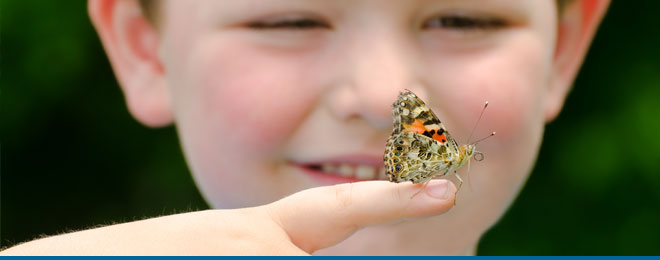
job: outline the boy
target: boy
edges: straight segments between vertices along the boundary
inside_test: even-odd
[[[262,1],[180,1],[90,0],[89,13],[104,44],[133,116],[148,126],[161,126],[176,122],[186,157],[202,193],[213,207],[227,209],[187,213],[110,226],[32,241],[3,251],[8,254],[424,254],[473,254],[480,236],[495,223],[519,191],[537,156],[544,124],[557,116],[608,2],[596,0],[571,1],[481,0],[398,1],[394,0],[328,1],[290,0]],[[403,89],[411,89],[429,105],[460,144],[466,141],[485,100],[491,103],[475,135],[480,137],[494,130],[499,134],[478,146],[487,160],[471,164],[470,186],[455,194],[456,187],[445,180],[433,180],[420,195],[410,198],[421,185],[372,181],[326,186],[357,180],[382,179],[382,153],[392,126],[391,104]],[[457,195],[460,201],[452,208]]]

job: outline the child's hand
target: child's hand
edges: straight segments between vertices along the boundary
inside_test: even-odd
[[[402,220],[436,215],[446,211],[454,205],[456,187],[446,180],[432,180],[425,191],[411,198],[421,187],[410,183],[395,184],[384,181],[371,181],[315,188],[302,191],[270,204],[258,207],[230,210],[209,210],[162,217],[82,231],[33,241],[5,250],[3,254],[67,255],[72,254],[95,255],[298,255],[305,255],[340,242],[362,227],[387,223]]]

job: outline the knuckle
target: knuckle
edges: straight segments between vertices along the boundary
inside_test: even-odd
[[[346,185],[337,185],[333,186],[334,191],[335,193],[335,197],[337,209],[335,210],[341,210],[341,211],[349,209],[353,204],[352,184],[348,184]]]
[[[350,184],[335,185],[334,188],[336,204],[334,203],[335,207],[333,211],[336,215],[334,219],[338,223],[333,223],[333,226],[343,230],[349,230],[353,231],[359,228],[364,220],[361,216],[361,212],[355,200],[353,192],[353,183],[348,183]]]

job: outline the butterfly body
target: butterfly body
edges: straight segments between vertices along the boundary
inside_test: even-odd
[[[434,178],[456,173],[458,169],[468,162],[475,152],[475,146],[471,144],[459,146],[433,112],[423,101],[410,91],[407,90],[399,94],[397,101],[393,105],[394,127],[391,135],[386,144],[384,159],[386,174],[391,182],[401,182],[410,181],[414,183],[425,183]],[[462,181],[457,175],[458,180]]]

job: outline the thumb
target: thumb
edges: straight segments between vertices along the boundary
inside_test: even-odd
[[[321,187],[305,190],[268,205],[271,214],[287,233],[294,244],[308,253],[333,245],[345,239],[359,229],[366,226],[382,224],[399,220],[431,216],[445,212],[454,205],[456,187],[447,180],[433,180],[428,183],[424,191],[412,197],[416,192],[420,191],[421,186],[410,183],[393,183],[385,181],[369,181]]]

